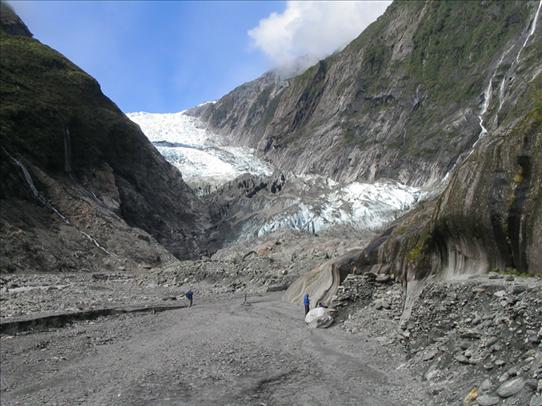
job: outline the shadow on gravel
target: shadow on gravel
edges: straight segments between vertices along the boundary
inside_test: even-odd
[[[133,306],[120,306],[109,308],[105,308],[85,310],[74,312],[48,314],[29,317],[24,317],[0,322],[0,334],[7,335],[28,331],[35,332],[43,331],[52,328],[58,328],[75,321],[90,320],[105,316],[110,316],[129,313],[152,312],[160,312],[188,307],[184,304],[178,305],[155,305]]]

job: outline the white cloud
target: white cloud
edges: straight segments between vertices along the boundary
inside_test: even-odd
[[[290,66],[305,67],[343,47],[357,36],[372,22],[383,13],[391,1],[288,1],[286,9],[281,13],[273,13],[266,18],[259,21],[259,25],[248,32],[254,46],[264,52],[275,67],[284,68]]]

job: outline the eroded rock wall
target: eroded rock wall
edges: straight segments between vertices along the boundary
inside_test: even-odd
[[[373,241],[362,256],[360,262],[365,269],[377,270],[384,269],[402,275],[405,281],[420,279],[430,274],[439,274],[448,279],[455,279],[492,270],[529,272],[533,274],[542,272],[540,248],[542,243],[542,99],[532,93],[540,95],[542,79],[531,82],[530,90],[523,96],[535,101],[535,106],[529,113],[516,120],[512,126],[502,128],[481,141],[476,149],[451,177],[450,182],[441,195],[425,203],[392,225],[388,231]]]
[[[233,142],[257,148],[260,154],[271,160],[283,171],[324,174],[338,180],[374,180],[386,177],[413,185],[432,184],[440,180],[464,153],[468,152],[480,133],[479,115],[485,102],[484,94],[489,79],[496,70],[495,81],[507,74],[507,69],[523,43],[538,2],[473,2],[466,5],[456,2],[420,2],[394,2],[381,17],[343,50],[323,60],[300,75],[284,81],[272,73],[237,88],[216,102],[192,110],[216,130],[231,137]],[[509,110],[510,104],[500,104],[501,113]],[[489,128],[494,127],[494,122],[484,124]]]

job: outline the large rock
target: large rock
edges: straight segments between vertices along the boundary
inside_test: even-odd
[[[497,405],[500,401],[499,397],[488,395],[480,395],[482,396],[478,396],[476,400],[479,405],[480,406],[492,406]]]
[[[305,322],[307,323],[310,328],[326,328],[332,325],[334,321],[335,310],[321,307],[316,307],[308,312],[305,318]]]
[[[333,259],[326,262],[314,269],[304,274],[291,284],[285,294],[285,300],[297,304],[303,303],[303,296],[308,293],[312,303],[317,306],[319,302],[329,304],[332,297],[336,292],[340,284],[353,269],[353,264],[359,255],[359,250],[350,251],[338,258]]]
[[[498,395],[502,397],[502,398],[506,398],[514,395],[522,390],[525,385],[524,379],[520,377],[504,382],[497,390]]]

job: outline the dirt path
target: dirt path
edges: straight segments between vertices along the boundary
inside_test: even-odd
[[[250,298],[251,306],[243,306],[241,297],[213,303],[198,303],[191,309],[181,309],[153,315],[126,315],[101,319],[93,322],[79,322],[69,327],[48,332],[1,338],[1,396],[3,405],[21,404],[164,405],[297,405],[301,404],[374,405],[415,405],[424,403],[422,385],[402,369],[396,369],[404,361],[401,354],[390,347],[382,347],[377,341],[349,334],[338,328],[323,330],[308,330],[303,322],[302,309],[280,301],[280,294]]]

